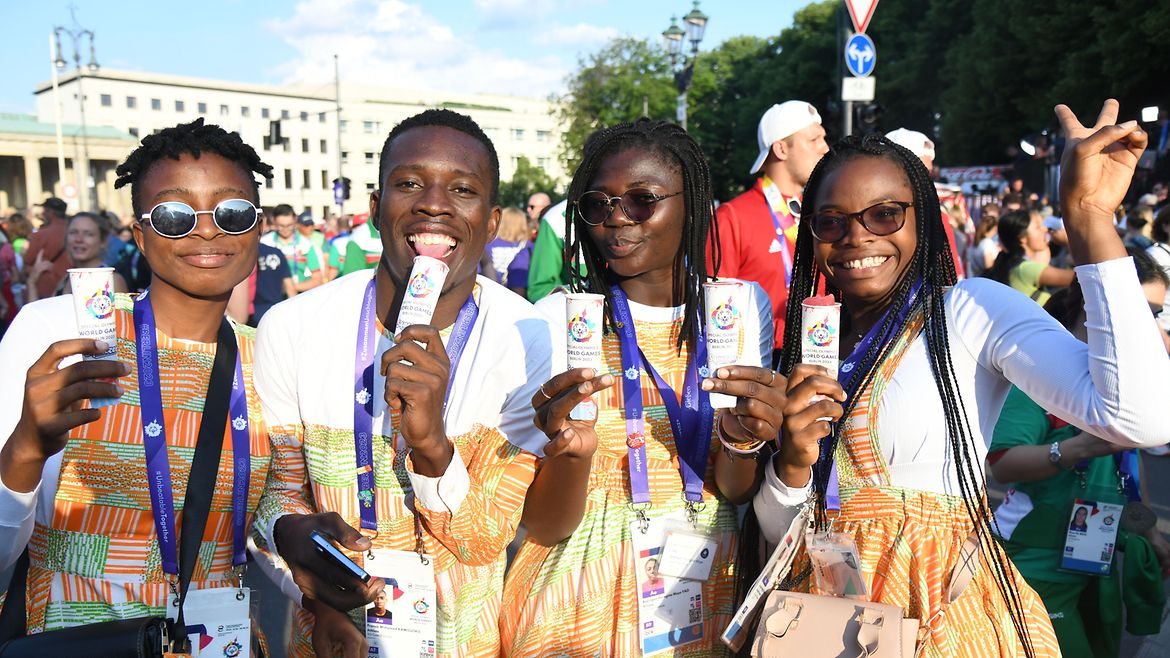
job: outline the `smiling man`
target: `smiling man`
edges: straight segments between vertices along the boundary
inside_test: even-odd
[[[498,225],[498,160],[492,143],[471,119],[448,110],[429,110],[399,123],[389,135],[381,153],[378,190],[370,195],[370,221],[376,222],[384,249],[378,268],[351,274],[272,308],[260,327],[257,385],[271,430],[276,474],[261,506],[260,530],[289,564],[304,594],[304,610],[297,611],[302,635],[293,652],[311,656],[304,634],[313,628],[313,644],[322,655],[366,656],[365,642],[384,648],[421,641],[442,656],[498,656],[497,618],[505,564],[504,549],[514,536],[538,452],[547,440],[533,425],[530,399],[555,371],[549,327],[523,299],[476,273],[478,260]],[[392,336],[414,259],[420,255],[441,259],[450,267],[430,325],[413,325]],[[384,579],[412,596],[414,615],[396,619],[392,629],[371,629],[364,638],[340,613],[376,599]],[[317,553],[309,537],[314,529],[335,539],[375,578],[363,583]]]

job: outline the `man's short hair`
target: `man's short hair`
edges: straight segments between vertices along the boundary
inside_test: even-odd
[[[379,161],[379,188],[383,184],[386,174],[387,161],[392,143],[397,137],[410,129],[424,127],[447,127],[468,135],[480,142],[487,151],[491,169],[491,182],[490,203],[496,204],[498,200],[500,175],[498,155],[491,140],[474,120],[467,116],[447,109],[429,109],[403,120],[393,128],[384,142]]]
[[[296,213],[290,204],[279,204],[272,210],[272,218],[283,216],[296,216]]]

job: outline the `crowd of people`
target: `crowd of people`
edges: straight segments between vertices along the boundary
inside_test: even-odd
[[[1170,321],[1163,317],[1170,266],[1170,217],[1164,184],[1124,206],[1147,135],[1110,100],[1088,127],[1063,105],[1056,110],[1065,142],[1058,199],[1007,185],[998,201],[971,208],[961,190],[935,180],[933,141],[907,128],[829,143],[815,106],[787,100],[761,116],[750,190],[719,204],[702,150],[681,126],[647,119],[602,128],[589,137],[563,201],[533,193],[524,209],[499,207],[499,161],[491,140],[472,119],[449,110],[427,110],[396,125],[385,140],[367,214],[316,219],[287,205],[265,208],[259,194],[273,170],[236,134],[198,120],[148,135],[117,169],[118,187],[129,185],[134,214],[126,221],[100,212],[70,214],[60,198],[44,199],[36,231],[23,214],[6,217],[0,252],[0,568],[28,555],[22,628],[32,635],[145,614],[174,615],[167,601],[182,580],[187,627],[256,655],[278,642],[293,656],[713,656],[733,653],[720,640],[746,590],[799,515],[812,513],[818,535],[844,543],[866,599],[899,607],[922,628],[912,640],[926,656],[1117,656],[1122,631],[1157,633],[1170,552],[1147,505],[1138,449],[1162,455],[1170,435],[1159,421],[1170,364]],[[80,336],[67,269],[114,267],[115,345]],[[219,619],[250,614],[240,575],[251,564],[265,572],[296,605],[291,638],[264,637],[255,623],[225,630]],[[805,359],[803,303],[827,294],[841,305],[839,376]],[[720,318],[739,335],[736,362],[709,370],[704,283],[738,283],[741,306]],[[600,367],[569,367],[565,308],[580,292],[596,295],[605,311],[582,326],[601,334]],[[417,256],[439,258],[448,268],[429,323],[398,326]],[[174,513],[208,450],[219,450],[206,527],[178,531]],[[229,423],[205,429],[219,376],[233,373]],[[987,500],[985,468],[1010,491],[997,510]],[[822,583],[795,568],[786,589],[821,593]],[[201,534],[196,568],[179,544],[190,531]]]

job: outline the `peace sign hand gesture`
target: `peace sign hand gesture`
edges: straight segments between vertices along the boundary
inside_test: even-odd
[[[1055,112],[1067,140],[1061,164],[1061,206],[1070,239],[1070,248],[1077,263],[1084,264],[1125,256],[1124,248],[1117,238],[1093,245],[1107,232],[1113,232],[1113,213],[1121,203],[1128,189],[1139,159],[1148,142],[1148,136],[1134,120],[1115,126],[1119,110],[1118,101],[1109,98],[1104,103],[1093,127],[1084,126],[1067,105],[1056,105]]]

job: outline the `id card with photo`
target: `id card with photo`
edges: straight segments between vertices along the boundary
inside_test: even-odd
[[[1122,518],[1123,506],[1118,504],[1102,503],[1077,499],[1071,509],[1060,569],[1093,575],[1104,576],[1109,575],[1116,544],[1116,539]]]
[[[192,588],[188,591],[184,605],[184,620],[189,634],[192,658],[211,657],[249,658],[251,645],[250,610],[250,592],[248,588],[225,587],[221,588],[197,589]],[[167,618],[173,620],[177,617],[177,599],[173,596],[167,596]]]
[[[428,555],[425,563],[417,552],[376,549],[364,562],[365,569],[373,576],[381,577],[385,582],[385,588],[365,610],[364,625],[370,658],[413,658],[436,655],[437,623],[437,592],[433,563]]]
[[[814,533],[806,540],[808,557],[812,566],[817,588],[822,594],[864,601],[869,601],[869,592],[861,570],[855,543],[852,537],[837,533]]]
[[[688,525],[683,514],[679,514],[650,520],[648,529],[644,534],[638,521],[631,523],[633,557],[637,585],[636,590],[639,615],[639,637],[643,656],[653,656],[702,639],[704,628],[702,581],[678,578],[660,573],[659,566],[662,562],[668,526]]]

